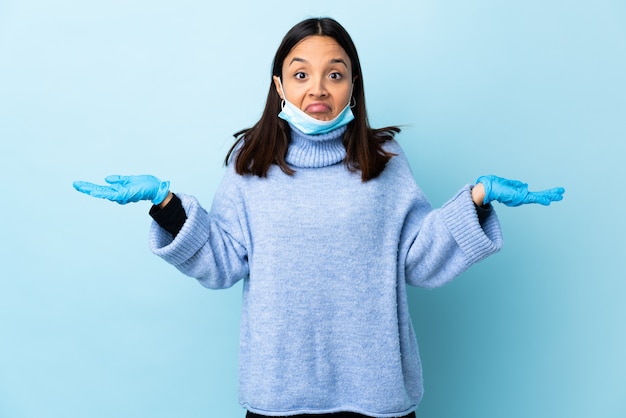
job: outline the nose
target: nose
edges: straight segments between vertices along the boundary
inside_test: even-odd
[[[327,94],[325,77],[315,77],[317,78],[312,78],[311,83],[311,87],[309,91],[309,95],[315,97],[325,97]]]

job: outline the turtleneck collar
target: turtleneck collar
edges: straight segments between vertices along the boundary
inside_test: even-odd
[[[286,157],[286,162],[291,166],[303,168],[318,168],[333,165],[343,161],[346,151],[342,141],[344,133],[346,132],[347,126],[343,126],[325,134],[313,135],[306,135],[290,124],[291,132],[291,140]]]

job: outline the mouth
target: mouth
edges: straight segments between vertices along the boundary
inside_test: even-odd
[[[306,108],[304,109],[306,113],[312,114],[323,113],[328,113],[331,111],[331,107],[327,104],[322,102],[315,102],[306,106]]]

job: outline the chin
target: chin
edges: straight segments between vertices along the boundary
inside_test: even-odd
[[[314,114],[310,114],[308,115],[312,117],[315,119],[322,121],[329,121],[333,119],[333,116]]]

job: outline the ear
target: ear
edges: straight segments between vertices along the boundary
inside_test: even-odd
[[[280,79],[278,76],[273,76],[273,80],[275,88],[280,98],[284,100],[284,96],[283,92],[281,88],[281,84]]]

